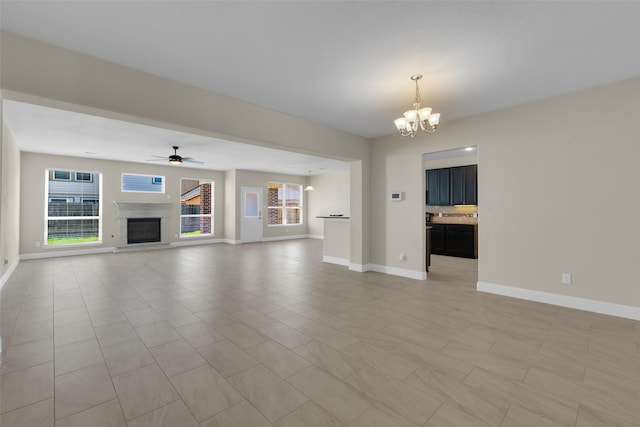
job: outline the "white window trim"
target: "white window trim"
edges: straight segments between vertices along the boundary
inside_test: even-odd
[[[267,227],[293,227],[300,226],[304,225],[304,219],[303,217],[304,213],[303,209],[304,203],[304,197],[303,186],[304,185],[290,182],[268,181],[267,186],[267,194],[266,198],[268,203],[268,198],[269,184],[278,184],[283,185],[298,186],[300,189],[300,206],[296,208],[290,208],[286,207],[286,199],[284,199],[284,203],[282,207],[276,206],[271,206],[267,205],[267,216],[266,220],[267,224]],[[268,219],[269,209],[283,209],[283,220],[285,223],[281,224],[268,224],[269,218]],[[300,209],[300,222],[291,224],[286,223],[286,213],[286,209]]]
[[[45,173],[44,210],[43,244],[40,246],[45,249],[83,246],[102,245],[103,208],[103,204],[102,200],[103,196],[103,174],[99,171],[81,171],[99,175],[99,186],[98,191],[99,209],[98,216],[94,216],[80,217],[76,216],[70,217],[49,217],[48,202],[49,204],[49,176],[48,172],[58,170],[63,171],[70,171],[70,177],[73,171],[69,170],[52,168],[44,168],[48,173]],[[79,219],[98,219],[98,240],[96,241],[80,243],[58,244],[48,244],[48,224],[49,220],[76,220]],[[54,179],[53,175],[51,180],[58,181]]]
[[[202,237],[204,236],[209,237],[214,236],[215,227],[214,222],[214,217],[215,207],[214,203],[215,191],[215,184],[213,179],[205,178],[198,178],[180,177],[180,184],[182,180],[192,180],[201,182],[204,181],[208,181],[211,185],[211,214],[196,214],[182,215],[181,210],[182,202],[179,203],[179,232],[178,234],[180,239],[192,239]],[[182,232],[182,217],[186,218],[191,217],[203,218],[201,217],[209,217],[211,221],[211,233],[203,234],[193,234],[195,235],[188,234],[184,235]]]

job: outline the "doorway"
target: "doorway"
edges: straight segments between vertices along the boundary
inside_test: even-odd
[[[423,160],[424,216],[427,226],[431,228],[430,241],[425,242],[425,252],[430,249],[430,264],[427,275],[428,279],[446,278],[453,279],[460,275],[477,283],[478,255],[478,229],[479,225],[478,210],[481,201],[478,196],[479,159],[477,146],[469,146],[461,148],[423,154]]]

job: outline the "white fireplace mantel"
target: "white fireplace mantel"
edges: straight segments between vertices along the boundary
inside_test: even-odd
[[[117,209],[118,227],[118,248],[148,246],[165,246],[169,244],[170,229],[169,224],[169,219],[171,215],[171,210],[175,208],[175,205],[171,203],[135,202],[121,201],[113,201]],[[160,228],[161,234],[161,241],[157,243],[145,243],[127,244],[127,220],[130,218],[161,218]]]
[[[155,217],[166,218],[170,217],[171,210],[175,205],[171,203],[134,202],[118,201],[114,201],[114,205],[116,206],[118,213],[118,218],[138,218]]]

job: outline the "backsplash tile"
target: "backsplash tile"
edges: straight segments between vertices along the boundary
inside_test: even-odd
[[[477,224],[478,220],[477,215],[474,219],[474,214],[477,214],[478,209],[477,205],[457,206],[435,206],[427,205],[426,210],[427,214],[431,213],[431,222],[436,223],[472,224]],[[442,217],[437,215],[442,213]]]

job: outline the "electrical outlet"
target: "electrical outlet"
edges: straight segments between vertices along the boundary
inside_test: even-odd
[[[400,254],[399,258],[401,262],[402,261],[406,261],[407,258],[405,254]]]
[[[571,284],[572,282],[572,277],[571,273],[562,273],[562,275],[561,279],[563,284]]]
[[[40,247],[40,243],[38,240],[35,244],[36,247]]]

